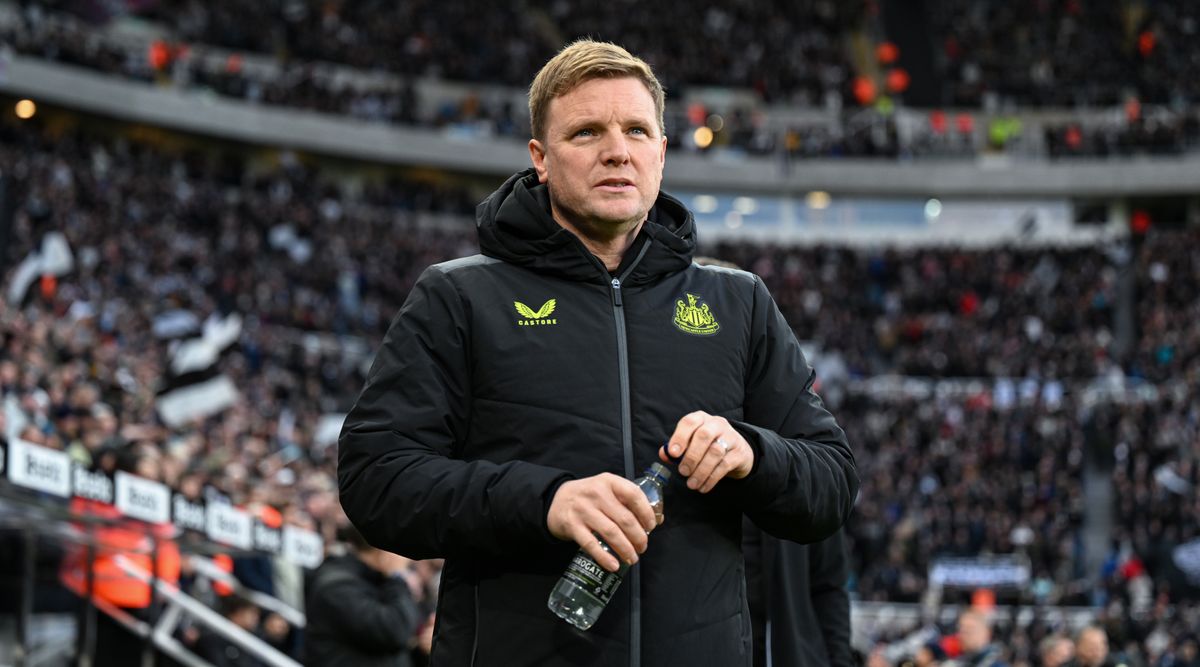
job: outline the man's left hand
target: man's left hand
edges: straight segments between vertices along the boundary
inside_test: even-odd
[[[747,441],[734,429],[724,417],[714,416],[698,410],[687,415],[679,421],[665,448],[670,451],[660,450],[660,458],[665,462],[682,457],[678,465],[679,474],[688,478],[688,488],[704,493],[711,491],[720,480],[726,477],[737,479],[745,478],[754,467],[754,451]]]

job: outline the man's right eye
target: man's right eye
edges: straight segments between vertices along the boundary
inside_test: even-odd
[[[577,130],[574,136],[578,137],[583,136],[592,136],[596,133],[592,129],[588,128]]]

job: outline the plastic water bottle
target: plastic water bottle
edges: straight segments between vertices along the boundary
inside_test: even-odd
[[[598,564],[584,550],[580,548],[550,594],[548,606],[555,614],[580,630],[588,630],[595,622],[610,600],[629,568],[628,564],[618,558],[620,566],[617,572],[610,572]],[[663,488],[671,474],[669,469],[659,463],[653,463],[635,483],[646,495],[656,516],[656,523],[661,523],[663,515]],[[601,546],[607,553],[613,553],[610,547],[601,540]]]

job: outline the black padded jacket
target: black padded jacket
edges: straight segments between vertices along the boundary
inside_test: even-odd
[[[743,513],[769,534],[801,542],[819,541],[839,529],[851,510],[859,484],[844,433],[812,390],[814,375],[790,329],[759,278],[747,272],[695,265],[694,220],[681,201],[662,193],[616,273],[610,273],[575,236],[552,221],[546,187],[530,169],[515,175],[477,208],[481,255],[435,265],[424,271],[390,328],[340,436],[338,477],[342,504],[352,521],[373,545],[414,558],[446,557],[431,664],[435,667],[750,665],[751,649],[741,547]],[[566,480],[608,472],[634,479],[653,461],[680,418],[696,409],[728,418],[755,450],[755,467],[744,480],[723,480],[710,494],[695,493],[676,475],[665,490],[666,518],[594,627],[578,632],[547,610],[547,597],[577,548],[550,535],[545,519],[554,492]]]

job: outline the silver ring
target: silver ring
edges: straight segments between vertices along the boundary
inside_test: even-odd
[[[730,444],[723,439],[718,437],[716,443],[722,450],[723,455],[728,453],[730,449]]]

